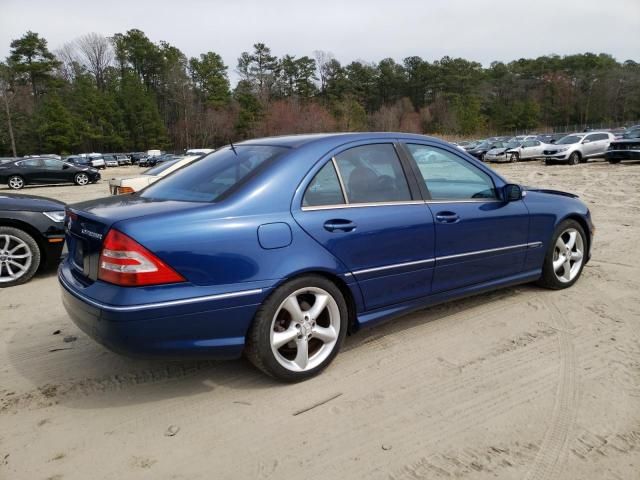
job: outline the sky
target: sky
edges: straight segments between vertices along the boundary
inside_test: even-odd
[[[620,61],[630,59],[640,62],[640,0],[371,0],[367,1],[305,0],[180,0],[107,0],[0,0],[0,58],[4,59],[9,53],[11,41],[31,29],[47,39],[51,51],[86,33],[95,32],[107,36],[133,28],[142,29],[153,42],[164,40],[177,47],[190,57],[210,50],[219,53],[228,66],[232,81],[238,57],[242,51],[251,51],[253,43],[264,42],[275,55],[313,56],[315,50],[329,51],[344,64],[354,60],[377,61],[387,57],[400,61],[415,54],[430,62],[446,55],[477,61],[487,66],[494,60],[507,61],[555,53],[560,55],[589,52],[610,54]]]

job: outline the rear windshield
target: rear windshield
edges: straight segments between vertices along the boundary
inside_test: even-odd
[[[159,165],[151,168],[143,172],[144,175],[157,175],[162,172],[166,170],[170,167],[176,164],[179,160],[180,159],[175,159],[177,160],[172,160],[160,163]]]
[[[559,145],[563,145],[574,144],[579,142],[582,140],[583,136],[573,135],[568,135],[559,140],[559,141],[555,143]]]
[[[240,145],[234,148],[226,147],[210,154],[186,168],[180,169],[156,183],[148,187],[140,193],[140,197],[166,200],[210,202],[215,201],[234,187],[238,186],[257,171],[261,165],[285,152],[288,148],[270,146]]]

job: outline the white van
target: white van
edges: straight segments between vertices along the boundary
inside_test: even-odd
[[[148,150],[147,152],[147,156],[150,157],[160,156],[163,153],[159,150],[156,149],[152,150]]]

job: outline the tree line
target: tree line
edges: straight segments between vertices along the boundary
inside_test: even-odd
[[[240,81],[232,88],[229,79],[229,68],[213,50],[191,58],[164,40],[155,44],[141,30],[134,29],[108,37],[92,33],[80,37],[51,52],[45,38],[31,31],[10,43],[10,54],[0,66],[0,93],[3,105],[0,116],[0,154],[140,151],[152,148],[175,150],[197,147],[213,147],[251,137],[292,133],[367,130],[470,135],[491,132],[540,129],[558,125],[587,125],[601,122],[620,123],[640,119],[640,64],[630,59],[620,63],[609,54],[552,55],[506,62],[494,62],[487,68],[476,62],[446,56],[432,63],[414,55],[398,62],[390,57],[374,63],[359,60],[343,64],[327,51],[315,51],[311,56],[276,55],[262,42],[241,53],[234,68]]]

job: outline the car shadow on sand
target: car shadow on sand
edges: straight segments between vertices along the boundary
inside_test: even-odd
[[[23,392],[9,392],[0,387],[0,412],[30,405],[45,406],[60,404],[70,408],[89,409],[143,404],[206,393],[215,396],[218,391],[240,403],[255,389],[290,388],[304,388],[282,384],[260,372],[243,359],[229,361],[145,359],[125,357],[107,350],[79,331],[65,314],[57,314],[41,324],[17,330],[7,345],[10,366],[34,388]],[[342,352],[352,352],[362,348],[374,348],[374,340],[426,323],[440,320],[449,321],[446,317],[457,315],[488,304],[520,295],[524,291],[538,288],[525,285],[490,292],[420,310],[370,328],[363,329],[347,338]],[[327,388],[345,373],[338,369],[349,369],[353,360],[335,362],[325,373],[300,385],[310,382],[327,383]]]

